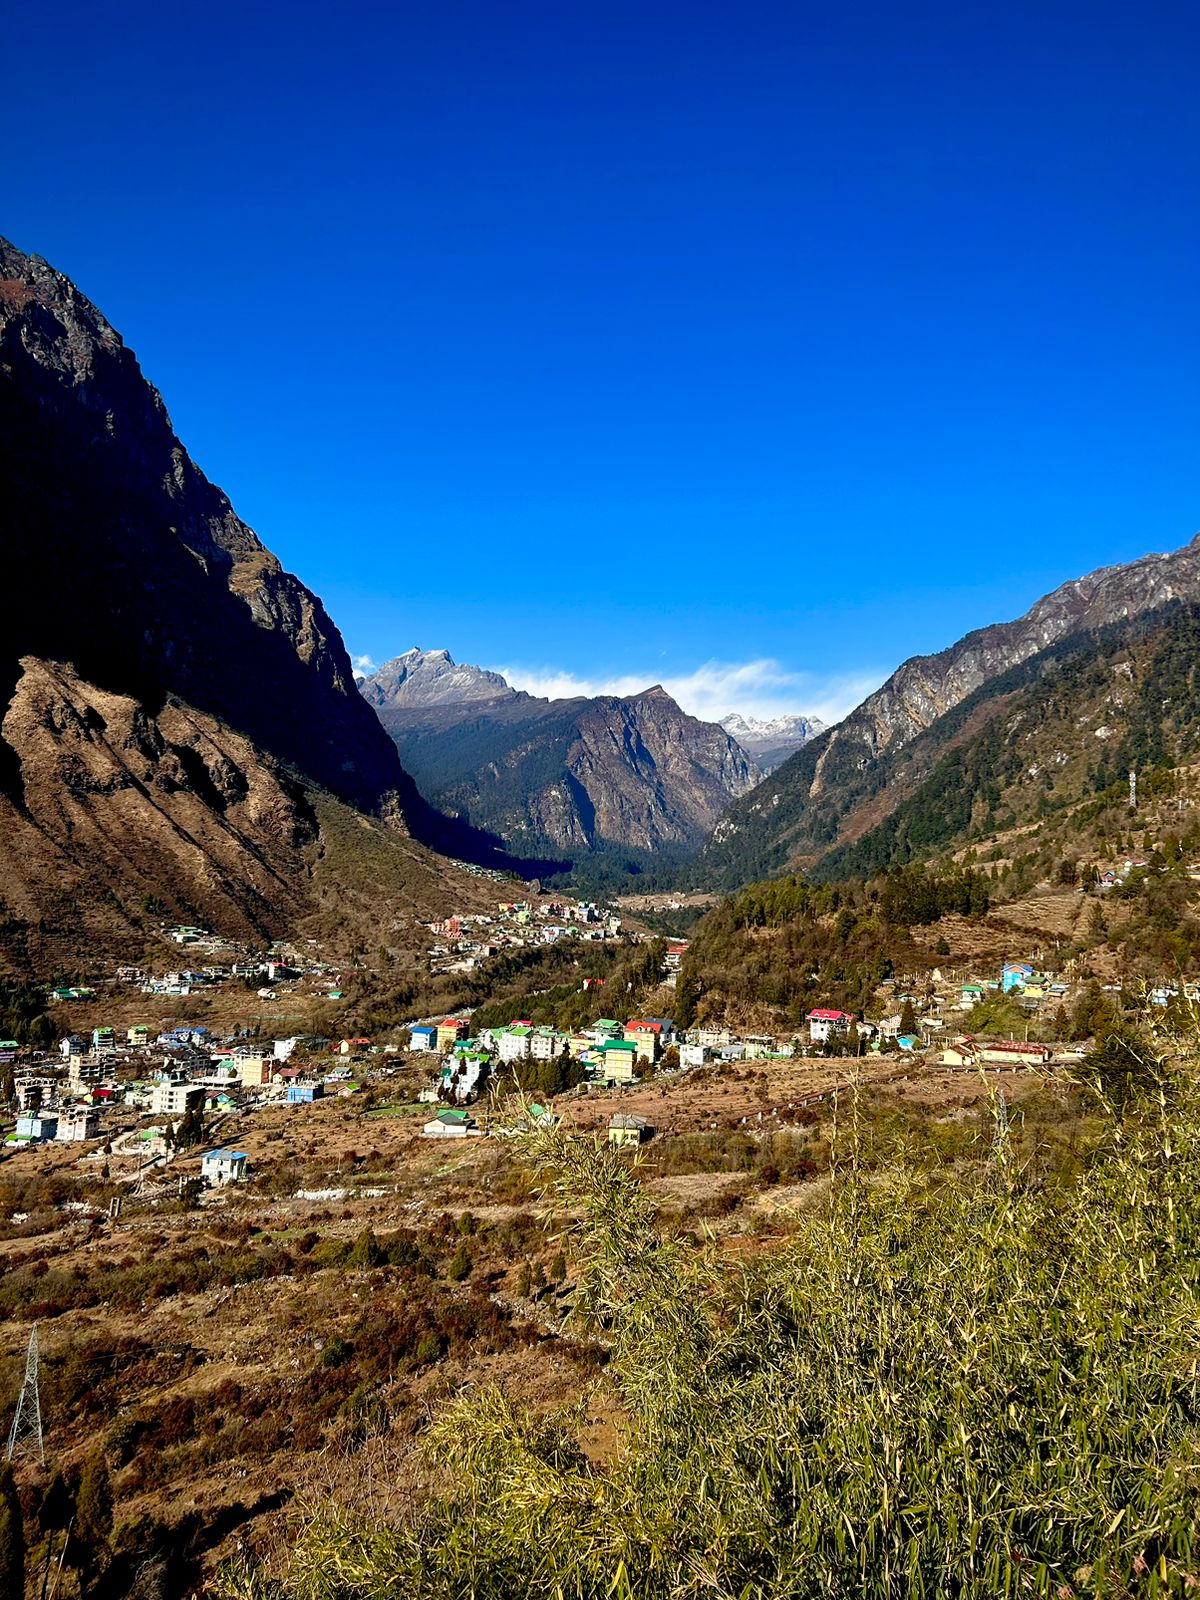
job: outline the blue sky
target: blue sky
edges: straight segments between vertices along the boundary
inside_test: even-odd
[[[1186,4],[846,4],[489,3],[78,5],[7,16],[0,232],[67,271],[121,330],[164,395],[184,443],[274,551],[323,597],[353,652],[379,659],[417,644],[508,671],[527,685],[667,682],[698,710],[842,709],[910,653],[943,647],[970,627],[1019,613],[1046,589],[1093,567],[1184,543],[1200,525],[1197,64],[1200,13]]]

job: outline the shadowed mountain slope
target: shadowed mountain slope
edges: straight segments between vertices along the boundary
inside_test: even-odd
[[[319,827],[308,796],[315,789],[433,843],[462,844],[464,839],[428,809],[358,688],[342,640],[316,596],[286,572],[192,461],[174,433],[162,401],[115,330],[65,276],[0,239],[0,530],[3,539],[5,617],[0,636],[0,917],[9,931],[38,925],[105,940],[136,919],[136,904],[146,896],[237,930],[279,931],[307,898],[304,848],[319,851]]]

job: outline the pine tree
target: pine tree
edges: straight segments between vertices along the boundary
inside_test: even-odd
[[[23,1600],[25,1579],[25,1541],[22,1514],[11,1467],[6,1463],[0,1471],[0,1600]]]
[[[900,1015],[899,1030],[900,1036],[905,1037],[915,1036],[918,1031],[918,1021],[912,999],[905,999]]]
[[[39,1513],[39,1519],[42,1530],[63,1530],[70,1524],[73,1514],[73,1504],[70,1491],[61,1472],[55,1471],[44,1493]]]
[[[515,1292],[518,1298],[525,1299],[529,1298],[532,1288],[532,1276],[529,1261],[524,1261],[518,1275]]]
[[[674,1005],[674,1019],[676,1027],[681,1031],[690,1027],[694,1020],[700,992],[699,982],[693,970],[689,968],[680,973],[677,981]]]

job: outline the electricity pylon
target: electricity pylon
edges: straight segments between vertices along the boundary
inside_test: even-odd
[[[15,1452],[24,1441],[34,1437],[41,1464],[45,1466],[44,1439],[38,1382],[39,1348],[37,1323],[32,1328],[27,1352],[25,1376],[17,1401],[14,1416],[8,1437],[5,1460],[11,1462]]]

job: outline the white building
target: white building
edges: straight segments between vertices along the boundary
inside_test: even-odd
[[[529,1055],[530,1039],[528,1028],[511,1028],[499,1034],[498,1045],[501,1062],[508,1062],[525,1058]]]
[[[219,1149],[205,1153],[201,1161],[202,1177],[208,1186],[215,1187],[245,1181],[247,1174],[247,1157],[244,1153]]]
[[[531,1035],[529,1040],[530,1052],[534,1059],[551,1060],[563,1053],[567,1046],[567,1041],[565,1036],[552,1031],[544,1031],[538,1030]]]
[[[153,1115],[178,1116],[186,1115],[189,1109],[201,1102],[203,1095],[203,1089],[188,1082],[161,1082],[154,1085],[151,1093],[150,1110]]]
[[[478,1131],[475,1126],[474,1121],[467,1112],[459,1110],[446,1110],[424,1125],[422,1133],[425,1138],[458,1138],[467,1136]]]
[[[98,1113],[93,1108],[77,1108],[59,1117],[55,1140],[60,1141],[69,1141],[80,1142],[100,1137],[100,1121]]]
[[[810,1038],[813,1043],[823,1043],[835,1037],[848,1034],[853,1019],[848,1013],[833,1009],[816,1009],[809,1013],[807,1019],[809,1024]]]

